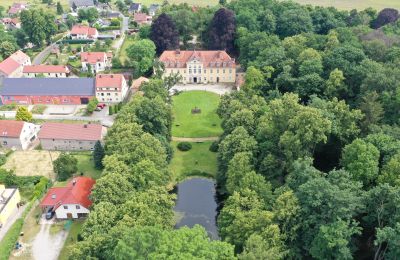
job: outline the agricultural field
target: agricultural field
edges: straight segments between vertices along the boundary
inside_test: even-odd
[[[400,0],[293,0],[296,2],[303,4],[307,4],[321,6],[333,6],[339,9],[346,10],[356,9],[361,10],[371,7],[375,9],[380,10],[384,8],[388,8],[388,7],[400,9]]]
[[[22,1],[14,0],[0,0],[0,6],[2,6],[6,8],[7,10],[13,3],[18,2],[23,2],[29,4],[33,6],[40,7],[48,9],[48,5],[42,3],[42,0],[26,0]],[[65,10],[67,10],[68,7],[69,9],[69,0],[57,0],[57,1],[53,1],[55,6],[51,7],[55,12],[56,4],[58,2],[60,2]]]
[[[54,152],[35,150],[30,151],[16,151],[11,154],[2,168],[10,170],[14,170],[14,173],[18,176],[30,176],[41,175],[53,180],[55,179],[55,175],[53,169],[52,161],[58,158],[60,152]]]

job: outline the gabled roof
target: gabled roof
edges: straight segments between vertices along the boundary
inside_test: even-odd
[[[82,176],[74,178],[66,187],[54,187],[49,190],[44,198],[40,204],[40,206],[45,207],[54,207],[53,210],[55,210],[59,207],[66,204],[77,204],[81,205],[86,208],[90,207],[92,203],[89,197],[94,184],[95,184],[95,180],[91,178]]]
[[[3,86],[0,92],[2,96],[57,96],[61,95],[68,96],[94,96],[94,78],[5,78],[3,81]]]
[[[103,134],[103,129],[102,125],[98,124],[71,124],[57,123],[45,122],[42,126],[38,136],[40,140],[41,139],[74,140],[91,141],[95,141],[102,140]]]
[[[11,74],[21,66],[21,64],[20,64],[10,57],[8,57],[8,58],[1,62],[0,65],[0,72],[1,72],[8,76]]]
[[[122,84],[124,80],[124,78],[122,74],[97,74],[96,77],[96,82],[95,84],[96,88],[107,87],[118,88],[122,88]]]
[[[84,25],[74,25],[72,28],[70,33],[75,35],[76,34],[86,35],[89,36],[93,36],[97,34],[97,30],[98,29],[94,28]]]
[[[23,73],[68,73],[70,72],[67,66],[63,65],[27,65],[29,66],[24,66],[23,71]]]
[[[135,90],[139,90],[140,86],[145,82],[148,82],[149,80],[148,78],[144,77],[139,77],[139,78],[133,81],[131,87],[131,88]]]
[[[10,57],[20,64],[22,65],[23,64],[27,61],[30,60],[30,57],[20,50],[19,50],[14,53],[10,55]]]
[[[135,13],[134,16],[134,21],[140,23],[149,21],[147,20],[152,18],[150,17],[152,16],[150,16],[145,13]]]
[[[0,137],[6,137],[19,138],[24,125],[24,122],[22,121],[10,120],[0,120]]]
[[[108,57],[107,53],[103,52],[81,52],[81,62],[87,62],[91,64],[94,64],[98,62],[104,62],[107,58]]]
[[[73,5],[74,2],[75,4],[76,8],[77,7],[94,6],[95,6],[95,5],[93,0],[70,0],[70,7],[74,6]]]
[[[132,3],[130,6],[128,11],[131,12],[136,11],[140,11],[141,9],[141,4],[139,3]]]
[[[153,12],[157,11],[160,7],[160,5],[156,4],[151,4],[149,8],[149,12]]]
[[[174,51],[164,51],[160,57],[159,60],[164,63],[166,68],[182,68],[186,67],[186,63],[187,63],[195,59],[202,63],[206,67],[213,67],[220,68],[229,67],[235,67],[235,60],[228,55],[225,51],[196,51],[198,50],[190,51],[183,51],[178,50]]]

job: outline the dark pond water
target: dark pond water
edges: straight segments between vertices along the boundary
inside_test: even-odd
[[[175,208],[175,210],[181,217],[178,223],[176,224],[176,228],[185,226],[192,227],[196,224],[198,224],[204,227],[212,239],[219,239],[216,223],[217,205],[215,198],[215,182],[209,179],[203,178],[192,178],[178,184],[177,189],[177,202]]]

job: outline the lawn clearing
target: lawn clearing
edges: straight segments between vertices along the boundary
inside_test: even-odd
[[[75,220],[72,224],[70,228],[69,232],[64,245],[60,253],[58,260],[68,260],[71,251],[70,251],[72,246],[76,244],[78,241],[78,235],[81,230],[82,226],[84,222],[81,220]]]
[[[197,171],[209,173],[206,175],[215,177],[217,170],[217,153],[209,152],[209,148],[212,143],[213,142],[192,143],[192,149],[188,151],[184,152],[178,150],[176,146],[180,142],[170,142],[174,150],[174,155],[169,167],[173,175],[174,181],[178,182],[184,179],[188,176],[192,176],[191,173],[196,170]]]
[[[84,176],[86,176],[90,177],[94,179],[98,179],[99,178],[101,174],[101,170],[98,170],[94,168],[94,166],[93,157],[91,152],[72,152],[71,155],[72,153],[76,159],[77,157],[78,163],[77,165],[78,169],[78,174],[83,173]]]
[[[327,6],[325,7],[333,6],[339,9],[346,10],[356,9],[361,10],[371,7],[375,9],[379,10],[390,7],[393,8],[400,9],[400,0],[293,0],[296,2],[303,4],[308,4],[316,6]]]
[[[51,152],[47,151],[33,150],[31,151],[16,151],[11,154],[8,158],[6,164],[1,167],[10,170],[14,170],[14,173],[18,176],[33,176],[37,175],[44,176],[50,179],[55,180],[55,174],[53,170],[52,160],[56,160],[61,152],[53,151]]]
[[[220,98],[218,95],[210,92],[202,91],[189,91],[187,92],[183,92],[178,95],[173,96],[173,112],[174,120],[172,128],[172,136],[177,137],[212,137],[222,135],[221,120],[216,113]],[[198,107],[201,111],[200,113],[193,114],[191,110]]]

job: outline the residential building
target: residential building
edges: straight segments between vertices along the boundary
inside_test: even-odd
[[[142,4],[140,3],[132,3],[129,8],[128,11],[128,12],[132,14],[132,13],[136,13],[141,11],[142,9]]]
[[[175,51],[164,51],[160,57],[159,60],[164,63],[165,67],[164,77],[165,76],[178,73],[182,76],[182,83],[235,83],[236,79],[236,68],[235,59],[231,58],[225,51],[183,51],[177,50]]]
[[[70,0],[69,3],[71,10],[76,11],[78,11],[80,9],[84,9],[88,8],[95,7],[94,1],[92,0]]]
[[[100,72],[105,70],[111,68],[112,62],[112,54],[111,52],[105,53],[107,52],[81,52],[82,71],[88,71],[88,65],[89,63],[91,71],[94,73]]]
[[[123,75],[121,74],[97,74],[96,79],[95,88],[96,96],[99,102],[114,103],[118,103],[124,100],[128,92],[128,85]]]
[[[64,65],[28,65],[23,68],[23,76],[25,77],[32,78],[40,76],[52,78],[64,78],[69,76],[70,75],[70,71],[68,67]]]
[[[97,39],[98,33],[97,29],[84,25],[74,25],[71,30],[70,33],[70,35],[71,39],[76,40],[93,40]]]
[[[45,122],[42,126],[38,136],[42,147],[45,150],[73,151],[80,150],[94,150],[94,146],[96,142],[102,140],[106,133],[106,128],[99,124],[73,124],[55,123]]]
[[[0,24],[3,24],[4,26],[7,30],[20,29],[21,27],[21,23],[19,19],[17,18],[12,18],[7,17],[0,19]]]
[[[24,3],[13,3],[10,7],[8,11],[8,15],[11,16],[17,16],[19,13],[28,8],[28,5]]]
[[[154,16],[160,8],[160,5],[156,4],[151,4],[149,8],[149,15]]]
[[[11,103],[31,105],[32,104],[55,104],[70,105],[87,104],[91,98],[95,97],[94,86],[94,78],[7,78],[3,80],[3,86],[0,93],[3,104],[13,104]]]
[[[134,20],[138,25],[142,25],[146,24],[150,25],[152,22],[152,16],[148,15],[145,13],[134,13]]]
[[[20,194],[18,188],[13,187],[7,188],[2,184],[0,184],[0,226],[1,226],[5,225],[12,214],[18,210],[19,205],[21,198],[20,199]]]
[[[40,129],[40,126],[27,122],[22,121],[8,120],[0,120],[0,146],[4,147],[21,150],[27,149],[34,140],[36,140],[38,133]]]
[[[89,214],[92,203],[90,199],[90,195],[93,187],[95,183],[95,180],[89,177],[82,176],[76,177],[65,187],[54,187],[49,189],[46,195],[41,202],[40,206],[45,213],[50,209],[55,212],[55,217],[58,219],[75,219],[85,217]]]
[[[0,79],[7,78],[17,78],[22,77],[23,73],[23,67],[29,65],[31,65],[31,61],[29,56],[22,52],[22,51],[18,50],[18,51],[9,56],[9,57],[0,63]]]

